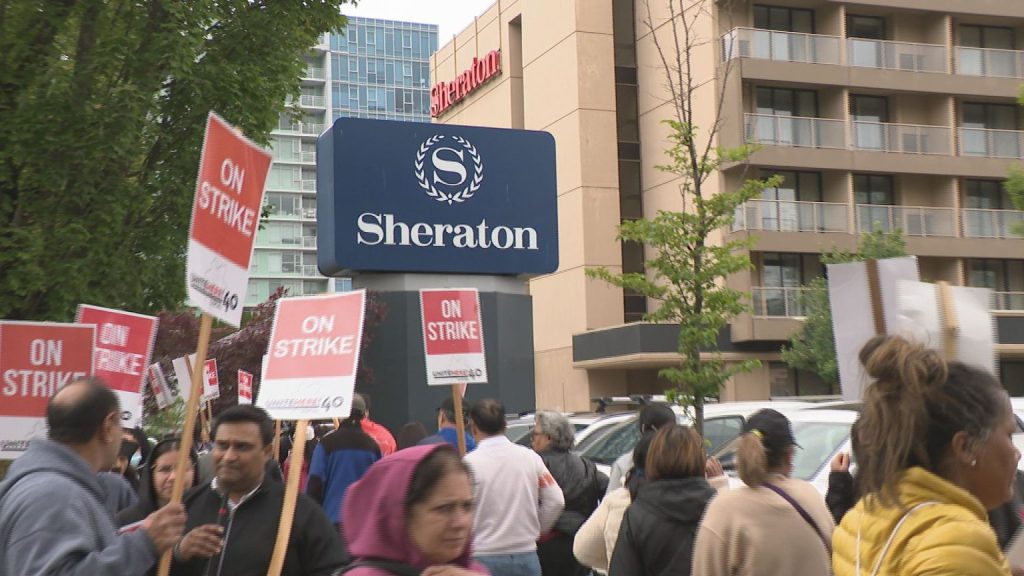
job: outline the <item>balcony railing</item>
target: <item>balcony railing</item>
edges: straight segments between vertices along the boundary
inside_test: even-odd
[[[946,127],[857,121],[853,121],[851,133],[853,149],[913,154],[951,155],[950,129]]]
[[[320,123],[301,123],[300,131],[304,134],[310,134],[319,135],[324,129],[324,124]]]
[[[315,236],[303,236],[302,239],[302,245],[307,248],[316,248],[317,244]]]
[[[771,200],[750,200],[737,209],[733,230],[777,231],[786,232],[832,232],[849,233],[848,208],[846,204],[814,202]]]
[[[1024,131],[1016,130],[1005,130],[974,128],[959,128],[960,142],[960,154],[964,156],[972,156],[994,158],[1001,158],[1020,159],[1024,158]]]
[[[947,72],[947,54],[946,47],[942,45],[924,44],[857,38],[847,38],[849,66],[908,71],[943,73]]]
[[[768,317],[805,317],[802,295],[810,289],[806,287],[753,287],[750,292],[755,316]]]
[[[301,189],[304,191],[316,191],[316,179],[305,179],[300,181],[301,183]]]
[[[1013,233],[1013,229],[1024,221],[1024,211],[1010,210],[975,209],[963,209],[962,213],[964,238],[996,238],[1000,239],[1019,238],[1022,236]]]
[[[316,208],[307,208],[302,210],[302,217],[308,219],[316,219]]]
[[[315,151],[302,151],[299,155],[299,161],[307,163],[315,163],[316,159],[316,155]]]
[[[735,58],[753,58],[784,61],[826,64],[840,64],[840,37],[747,28],[736,28],[722,36],[722,52],[724,60]]]
[[[325,80],[325,68],[321,67],[315,67],[309,66],[306,70],[303,77],[305,79]]]
[[[1024,292],[994,292],[994,296],[993,309],[1003,311],[1024,311]]]
[[[302,265],[302,272],[303,276],[308,277],[314,277],[319,276],[318,269],[316,265]]]
[[[866,233],[876,230],[887,232],[898,230],[909,236],[929,236],[956,237],[954,208],[874,205],[858,204],[856,208],[856,224],[858,233]]]
[[[313,107],[321,108],[325,107],[325,100],[324,96],[320,95],[312,95],[304,94],[300,96],[300,106]]]
[[[1024,51],[979,48],[956,46],[956,73],[961,75],[991,77],[1016,78],[1024,78]]]
[[[834,119],[781,116],[761,114],[745,114],[746,141],[780,146],[845,149],[845,130],[843,121]]]

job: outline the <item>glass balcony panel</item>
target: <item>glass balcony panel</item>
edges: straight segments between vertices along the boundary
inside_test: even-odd
[[[802,304],[803,294],[809,289],[802,286],[796,287],[752,287],[751,293],[754,315],[762,317],[784,317],[797,318],[805,316]]]
[[[993,130],[981,128],[960,128],[960,154],[966,156],[973,156],[993,158],[1001,158],[1020,159],[1024,158],[1024,131],[1012,130]]]
[[[957,46],[956,51],[956,72],[962,75],[1013,78],[1024,78],[1024,51],[1014,50],[991,49]]]
[[[874,150],[899,153],[950,155],[949,129],[945,127],[854,121],[852,131],[854,148],[864,150]]]
[[[848,232],[847,216],[848,212],[846,204],[814,202],[769,200],[750,200],[737,209],[737,215],[733,224],[733,230],[748,230],[794,232]]]
[[[839,37],[758,29],[744,28],[736,28],[722,36],[723,59],[746,57],[771,60],[813,63],[839,64]]]
[[[964,236],[970,238],[992,238],[1007,239],[1021,237],[1013,231],[1019,227],[1024,220],[1024,211],[1012,210],[968,209],[962,209],[962,215],[964,230]]]
[[[768,115],[764,114],[746,114],[747,139],[756,143],[792,147],[833,148],[845,148],[843,122],[839,120]]]
[[[944,46],[938,45],[885,41],[859,38],[848,38],[849,64],[852,66],[907,71],[944,73],[946,69],[946,50]]]
[[[856,206],[857,228],[857,233],[866,233],[878,230],[888,233],[898,230],[909,236],[930,236],[951,237],[955,236],[955,220],[952,208],[870,205],[860,204]]]

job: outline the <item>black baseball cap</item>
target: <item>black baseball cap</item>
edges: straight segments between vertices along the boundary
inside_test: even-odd
[[[758,435],[767,449],[774,451],[780,451],[792,446],[800,447],[794,437],[790,421],[782,413],[769,408],[760,410],[748,418],[744,426],[744,432],[750,432]]]

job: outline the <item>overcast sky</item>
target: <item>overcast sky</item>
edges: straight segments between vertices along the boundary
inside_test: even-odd
[[[439,26],[438,46],[445,45],[451,37],[470,25],[475,17],[481,14],[498,0],[360,0],[355,8],[349,4],[343,5],[342,12],[348,15],[435,24]]]

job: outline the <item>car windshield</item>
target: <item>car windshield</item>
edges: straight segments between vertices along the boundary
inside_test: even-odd
[[[805,480],[812,480],[819,470],[829,462],[836,452],[848,438],[850,433],[850,424],[837,422],[792,422],[794,435],[799,446],[795,451],[793,477]],[[739,439],[737,438],[723,447],[716,455],[726,470],[735,470],[735,453]]]
[[[532,422],[525,423],[511,424],[507,426],[505,434],[508,439],[512,442],[528,446],[530,445],[530,433],[533,429],[534,425]]]
[[[618,457],[632,450],[639,439],[640,432],[635,420],[631,419],[609,427],[606,433],[591,435],[599,437],[591,441],[591,437],[587,437],[578,451],[583,456],[597,464],[612,465]]]

